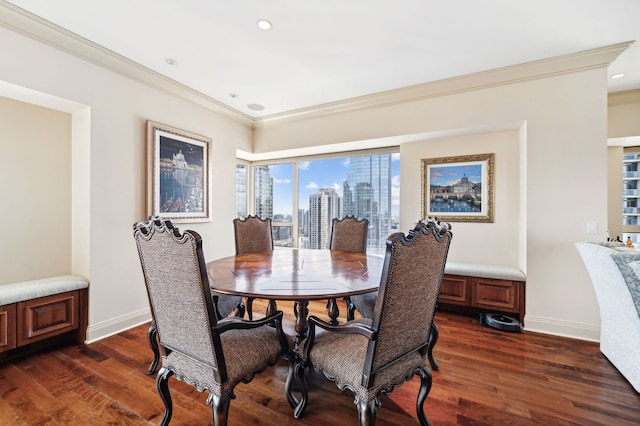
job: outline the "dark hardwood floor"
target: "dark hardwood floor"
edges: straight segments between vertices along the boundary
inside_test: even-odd
[[[434,352],[441,369],[433,373],[433,386],[425,405],[427,414],[434,425],[640,425],[640,397],[599,351],[598,344],[527,332],[517,333],[503,332],[479,325],[477,318],[438,312],[436,318],[440,331],[440,338]],[[151,356],[146,340],[146,324],[88,345],[65,345],[0,364],[0,425],[138,425],[157,424],[162,415],[163,406],[155,390],[154,376],[145,375]],[[308,408],[303,419],[295,420],[283,394],[287,363],[282,361],[247,384],[239,384],[236,389],[237,398],[231,403],[229,424],[237,425],[358,425],[357,411],[350,391],[341,392],[333,383],[313,375]],[[211,410],[204,402],[207,396],[172,378],[170,382],[174,404],[173,425],[211,425]],[[383,396],[377,419],[379,425],[402,425],[417,424],[414,405],[419,383],[415,380],[398,388],[389,396]],[[292,304],[283,302],[278,305],[287,315],[287,329],[292,332]],[[324,302],[311,304],[311,313],[324,317]],[[256,300],[253,311],[262,312],[265,305]]]

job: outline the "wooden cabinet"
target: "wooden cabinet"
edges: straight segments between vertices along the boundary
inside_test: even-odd
[[[7,351],[16,348],[16,339],[15,316],[15,304],[0,307],[0,352]]]
[[[469,277],[453,275],[444,275],[438,300],[441,305],[443,303],[461,305],[465,306],[470,304],[470,294]]]
[[[75,330],[79,327],[79,291],[73,291],[21,302],[17,303],[17,345],[21,346],[67,332]]]
[[[85,339],[88,320],[87,316],[88,292],[86,288],[23,301],[8,305],[0,306],[0,353],[9,351],[59,336],[73,339],[82,344]]]
[[[525,313],[525,283],[521,281],[507,280],[445,274],[438,300],[438,308],[471,312],[497,312],[517,314],[519,321],[523,321]]]

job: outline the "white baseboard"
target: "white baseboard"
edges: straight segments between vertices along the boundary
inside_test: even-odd
[[[590,325],[536,316],[526,315],[524,331],[529,331],[588,341],[599,342],[600,338],[600,327],[596,325]],[[89,326],[87,330],[87,339],[86,343],[91,343],[134,327],[151,321],[151,315],[149,307],[141,310],[116,318]]]
[[[542,317],[527,315],[525,317],[525,325],[524,330],[529,331],[588,341],[599,342],[600,338],[600,325],[591,325]]]
[[[89,325],[87,329],[87,338],[86,343],[91,343],[102,339],[121,332],[147,322],[151,322],[151,313],[149,307],[135,312],[99,323]]]

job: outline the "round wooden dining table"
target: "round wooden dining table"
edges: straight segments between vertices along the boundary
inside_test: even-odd
[[[339,313],[336,299],[358,294],[362,294],[378,290],[384,262],[384,256],[328,250],[277,248],[273,252],[255,253],[231,256],[206,263],[211,289],[218,293],[242,296],[246,298],[257,298],[269,300],[267,315],[276,311],[276,300],[294,301],[294,306],[296,339],[298,343],[307,333],[308,301],[313,300],[328,300],[328,314],[331,322],[336,324]]]

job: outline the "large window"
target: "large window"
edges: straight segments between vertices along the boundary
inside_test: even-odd
[[[246,217],[248,214],[248,208],[247,204],[248,196],[248,185],[247,187],[248,179],[248,166],[244,164],[236,164],[236,216],[240,218]]]
[[[279,164],[262,165],[253,167],[254,183],[254,209],[256,215],[265,218],[272,218],[274,246],[294,247],[293,222],[293,204],[292,200],[293,186],[293,163]]]
[[[274,244],[281,246],[322,249],[329,248],[332,219],[351,215],[369,220],[367,251],[371,253],[384,253],[386,237],[398,229],[399,209],[399,152],[383,152],[370,155],[359,155],[325,158],[314,158],[284,163],[255,164],[251,167],[253,178],[253,210],[255,215],[272,218],[274,233]]]

